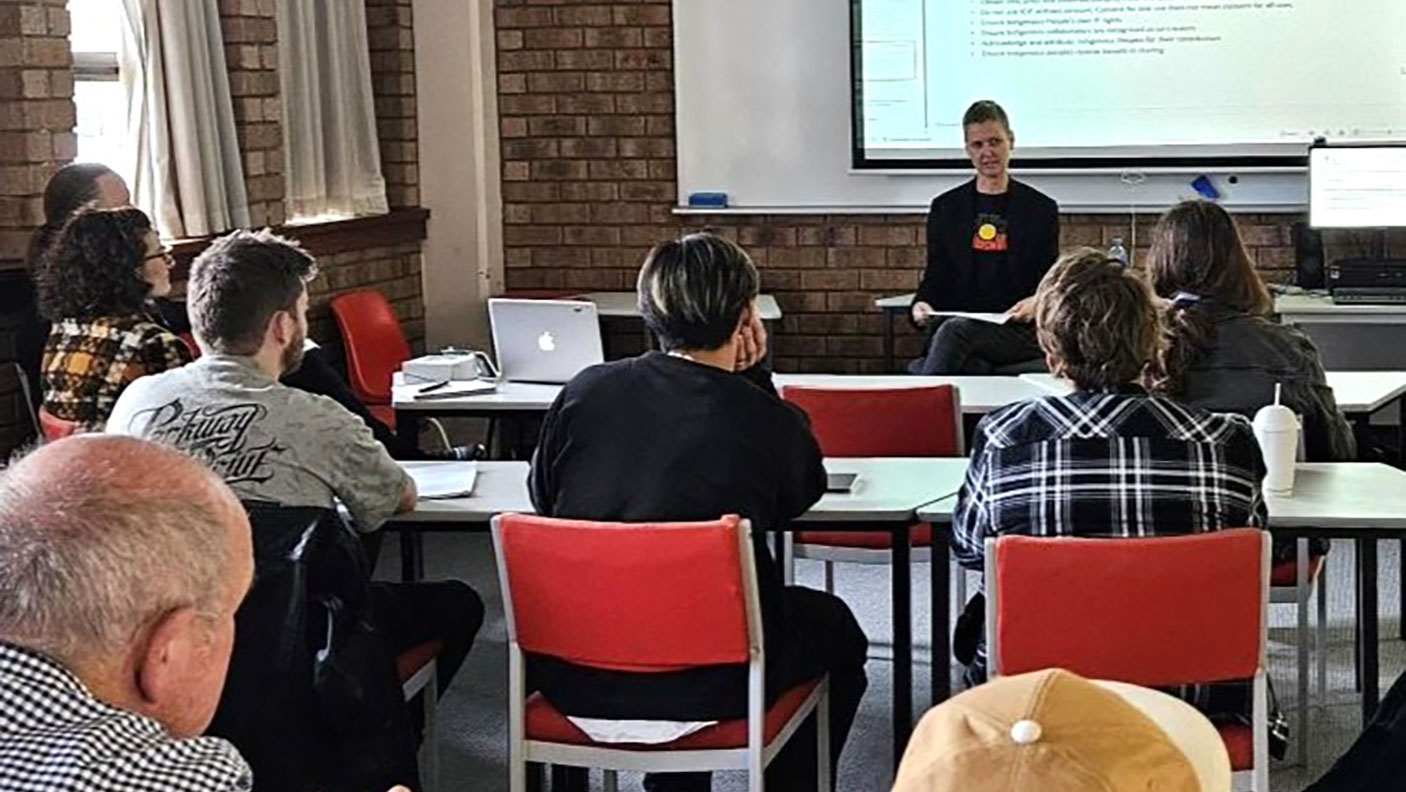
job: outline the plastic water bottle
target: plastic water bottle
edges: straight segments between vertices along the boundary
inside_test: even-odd
[[[1108,256],[1113,259],[1120,261],[1125,267],[1129,264],[1128,253],[1124,245],[1124,241],[1122,237],[1114,237],[1108,252]]]

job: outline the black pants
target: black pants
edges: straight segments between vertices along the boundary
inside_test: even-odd
[[[484,605],[478,594],[464,582],[451,580],[445,581],[405,583],[373,583],[369,589],[371,620],[379,632],[386,636],[395,655],[416,645],[432,640],[440,640],[444,646],[436,660],[438,692],[442,696],[463,662],[483,621]]]
[[[941,321],[930,340],[925,357],[911,362],[908,371],[920,375],[978,375],[991,374],[998,368],[1043,359],[1043,353],[1036,339],[1033,323],[1010,321],[1002,325],[960,317],[950,317]]]
[[[1398,678],[1386,695],[1371,722],[1348,750],[1325,775],[1307,788],[1304,792],[1372,792],[1401,789],[1406,778],[1406,674]]]
[[[766,672],[767,700],[771,700],[787,689],[828,672],[830,683],[830,738],[832,779],[868,681],[864,668],[869,643],[847,605],[833,595],[801,587],[787,587],[783,593],[787,624],[785,639],[767,641]],[[815,790],[817,768],[815,718],[811,718],[794,734],[783,751],[778,754],[766,771],[766,787],[775,790]],[[708,773],[647,774],[643,785],[652,792],[709,791],[712,782]],[[569,789],[585,789],[585,773],[559,773],[556,779]],[[732,718],[745,715],[739,711]]]

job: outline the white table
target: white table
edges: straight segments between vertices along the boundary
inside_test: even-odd
[[[1406,472],[1380,463],[1300,463],[1297,467],[1294,493],[1287,497],[1266,497],[1270,528],[1276,534],[1303,537],[1315,536],[1356,540],[1360,633],[1362,646],[1363,722],[1367,724],[1379,701],[1377,541],[1385,539],[1406,539]],[[947,498],[918,509],[918,519],[949,527],[957,499]],[[934,580],[933,619],[948,627],[948,593],[945,587],[938,588]],[[935,531],[933,549],[934,575],[949,562],[949,545]],[[935,671],[934,681],[943,676]]]
[[[574,296],[570,299],[590,301],[596,304],[598,316],[610,318],[640,318],[636,292],[592,292]],[[762,294],[757,297],[757,305],[762,321],[775,321],[782,318],[782,313],[778,304],[771,294]]]
[[[1340,304],[1336,303],[1326,294],[1301,293],[1281,295],[1275,298],[1275,310],[1285,324],[1406,324],[1406,305]]]
[[[412,412],[443,415],[447,414],[468,415],[511,412],[541,412],[547,410],[560,392],[563,386],[555,384],[500,382],[494,392],[450,398],[417,400],[413,397],[422,384],[404,384],[401,373],[397,371],[392,382],[392,407],[399,412]]]
[[[1006,376],[966,376],[858,375],[812,375],[774,374],[773,382],[778,391],[788,385],[833,388],[899,388],[930,387],[949,384],[957,386],[963,414],[981,415],[1022,400],[1048,395],[1048,391],[1037,382],[1027,381],[1022,377]]]
[[[1327,384],[1333,389],[1336,402],[1345,415],[1370,415],[1406,395],[1406,372],[1380,371],[1353,371],[1349,372],[1331,371],[1326,373]],[[1063,395],[1073,391],[1072,383],[1049,373],[1031,373],[1020,375],[1021,380],[1037,385],[1048,393]]]

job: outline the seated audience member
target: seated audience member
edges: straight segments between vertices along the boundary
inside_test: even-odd
[[[41,260],[36,279],[40,311],[52,325],[41,368],[44,409],[57,418],[77,423],[81,431],[101,430],[121,391],[138,378],[181,366],[192,358],[186,344],[154,319],[152,299],[169,294],[171,260],[146,215],[135,208],[80,211],[66,223]]]
[[[1353,461],[1356,457],[1356,443],[1349,423],[1338,409],[1316,348],[1304,332],[1272,321],[1273,300],[1246,252],[1232,217],[1221,206],[1203,200],[1178,204],[1162,216],[1155,230],[1146,265],[1156,294],[1170,302],[1168,337],[1152,382],[1155,391],[1201,408],[1252,417],[1258,409],[1273,402],[1276,384],[1282,385],[1282,402],[1302,416],[1306,456],[1309,461]]]
[[[285,386],[277,379],[300,365],[307,325],[307,282],[316,274],[316,263],[300,246],[266,231],[237,231],[216,240],[192,265],[188,291],[194,335],[204,355],[185,367],[138,381],[121,396],[106,429],[110,432],[136,435],[174,446],[208,463],[243,500],[289,506],[346,507],[358,531],[372,533],[394,514],[414,509],[417,497],[413,481],[375,440],[366,425],[332,399]],[[375,623],[390,639],[396,651],[436,638],[445,646],[438,658],[440,692],[445,691],[467,653],[483,618],[483,604],[473,589],[457,581],[377,585],[372,590]]]
[[[962,119],[965,150],[977,172],[975,178],[934,198],[927,220],[927,264],[909,312],[917,327],[934,329],[924,356],[910,363],[909,372],[922,375],[953,374],[989,374],[1001,367],[1037,363],[1041,355],[1032,324],[1033,291],[1059,254],[1059,215],[1057,203],[1037,189],[1011,178],[1008,167],[1016,139],[1005,110],[992,100],[973,102]],[[1007,323],[997,324],[972,318],[939,316],[938,310],[1010,314]]]
[[[1225,744],[1213,725],[1191,706],[1163,693],[1122,683],[1090,681],[1064,670],[1047,670],[998,679],[957,695],[926,713],[915,728],[896,775],[893,792],[1105,792],[1109,790],[1165,790],[1169,792],[1230,792],[1233,776]]]
[[[31,236],[25,262],[32,281],[19,293],[5,296],[16,301],[13,305],[19,320],[16,330],[17,359],[30,379],[31,391],[35,398],[43,396],[39,374],[50,326],[40,315],[33,279],[37,276],[42,257],[69,219],[84,207],[103,209],[123,208],[130,205],[130,195],[124,181],[108,167],[97,163],[72,163],[61,168],[50,177],[43,195],[44,223]]]
[[[0,475],[0,774],[0,788],[86,792],[246,792],[252,788],[249,768],[234,747],[222,739],[201,737],[219,702],[234,639],[234,614],[251,583],[253,566],[249,522],[230,489],[201,465],[182,454],[137,439],[92,435],[63,440],[38,449]]]
[[[644,263],[637,282],[641,313],[665,351],[591,367],[568,383],[546,416],[528,483],[537,512],[554,517],[631,522],[708,520],[734,512],[751,519],[765,635],[768,697],[826,672],[830,674],[832,765],[841,751],[867,682],[864,669],[867,640],[846,605],[833,596],[804,588],[783,586],[766,545],[767,532],[785,527],[821,497],[827,484],[821,456],[804,414],[778,397],[760,361],[766,351],[766,334],[755,306],[759,280],[755,265],[738,246],[712,234],[696,234],[656,246]],[[634,674],[582,667],[545,657],[530,657],[528,682],[565,713],[571,716],[676,721],[740,718],[746,711],[746,667],[719,667],[678,673]],[[815,737],[798,734],[767,771],[768,788],[808,790],[815,788]],[[646,778],[647,789],[708,789],[707,775],[663,775]]]

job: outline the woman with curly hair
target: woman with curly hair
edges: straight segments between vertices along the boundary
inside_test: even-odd
[[[70,218],[41,257],[36,277],[40,313],[53,324],[40,367],[44,409],[56,418],[75,422],[81,432],[101,430],[119,394],[129,383],[142,376],[185,365],[192,357],[185,343],[151,316],[151,300],[169,294],[171,256],[162,246],[149,218],[137,208],[85,209]]]

